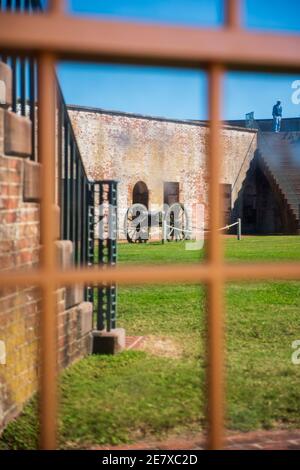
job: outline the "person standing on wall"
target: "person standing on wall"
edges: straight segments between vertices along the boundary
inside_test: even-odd
[[[281,128],[282,110],[281,101],[277,101],[277,102],[273,107],[272,115],[273,117],[273,131],[277,133],[278,131],[279,133]]]

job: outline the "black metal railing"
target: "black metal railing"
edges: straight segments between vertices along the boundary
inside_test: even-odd
[[[60,207],[60,215],[61,239],[73,241],[74,260],[75,266],[96,264],[101,266],[112,265],[116,264],[117,236],[117,219],[116,215],[117,197],[117,182],[108,180],[100,181],[90,181],[86,172],[67,108],[58,80],[56,80],[57,88],[57,161],[58,203]],[[2,54],[0,59],[12,68],[12,111],[28,117],[32,124],[32,160],[38,161],[37,142],[37,76],[37,64],[35,59],[31,57],[6,56]],[[109,331],[116,326],[116,286],[106,284],[99,286],[85,286],[85,299],[93,302],[94,309],[95,327],[101,330],[105,328]],[[0,11],[19,11],[29,13],[39,12],[43,11],[43,3],[39,0],[0,0]],[[98,234],[103,230],[102,237]]]
[[[88,252],[89,264],[95,264],[103,266],[104,270],[107,265],[114,266],[117,261],[117,237],[118,233],[117,218],[117,181],[109,180],[102,180],[91,183],[88,205],[89,209],[89,237]],[[87,299],[94,302],[94,310],[96,322],[95,327],[99,330],[107,329],[109,331],[116,326],[116,285],[106,283],[101,285],[95,286],[88,288]]]
[[[58,146],[58,153],[60,189],[61,239],[72,240],[73,244],[75,265],[99,265],[103,266],[116,264],[117,252],[117,182],[111,180],[91,181],[87,176],[69,114],[59,85],[57,82]],[[93,303],[97,329],[105,329],[109,331],[116,326],[116,285],[85,286],[85,299]]]
[[[27,58],[22,56],[21,57],[13,55],[9,56],[1,54],[0,60],[10,66],[12,71],[12,111],[20,114],[20,115],[29,117],[32,123],[31,140],[32,138],[32,150],[31,159],[37,162],[36,123],[36,119],[37,85],[37,81],[36,77],[37,73],[36,61],[31,57]],[[0,11],[14,12],[17,11],[29,14],[42,11],[42,2],[39,0],[0,0]]]
[[[72,240],[74,249],[74,259],[75,265],[83,265],[89,263],[88,250],[89,239],[88,206],[89,193],[91,190],[91,184],[87,176],[82,160],[80,152],[67,109],[59,84],[57,82],[57,117],[58,157],[59,199],[61,222],[61,238],[65,240]]]

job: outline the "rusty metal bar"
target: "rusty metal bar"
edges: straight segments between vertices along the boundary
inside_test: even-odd
[[[226,1],[225,20],[225,25],[230,28],[235,29],[233,28],[238,28],[240,27],[241,5],[241,1],[239,0],[228,0]]]
[[[53,271],[57,285],[70,285],[80,283],[96,283],[111,282],[126,285],[130,284],[167,283],[188,283],[209,282],[216,274],[222,276],[227,282],[241,280],[241,281],[280,280],[300,280],[300,263],[295,262],[273,263],[225,263],[217,268],[209,263],[205,262],[200,264],[173,264],[169,266],[146,266],[142,265],[128,266],[120,266],[103,270],[91,268],[82,268],[78,270]],[[23,271],[4,271],[0,272],[0,281],[1,285],[6,287],[18,285],[22,286],[33,285],[41,286],[47,282],[47,272],[41,269],[37,270]]]
[[[213,65],[209,71],[209,89],[208,93],[209,109],[209,117],[210,123],[208,149],[209,147],[207,166],[208,166],[209,184],[209,228],[208,249],[207,258],[212,263],[221,263],[223,260],[223,256],[221,240],[221,234],[218,227],[222,226],[220,185],[221,177],[221,148],[220,127],[221,115],[220,117],[221,93],[221,82],[223,71],[219,65]]]
[[[52,0],[49,2],[48,11],[51,14],[62,14],[64,11],[65,1],[63,0]]]
[[[25,15],[0,13],[0,38],[1,48],[6,52],[10,50],[29,53],[37,53],[46,50],[56,54],[59,58],[74,59],[97,60],[122,63],[151,64],[198,68],[213,63],[222,63],[228,67],[236,69],[245,67],[249,70],[263,70],[300,71],[300,35],[245,31],[237,28],[207,29],[155,25],[82,18],[62,15]]]
[[[207,298],[207,361],[208,365],[207,372],[207,413],[208,435],[207,448],[212,449],[222,449],[223,437],[223,412],[224,402],[223,379],[223,285],[224,281],[220,267],[223,262],[223,246],[219,229],[222,225],[221,214],[221,197],[220,193],[221,161],[220,115],[221,99],[221,83],[223,71],[219,65],[213,65],[209,72],[209,117],[210,121],[208,163],[209,185],[209,220],[210,230],[208,244],[207,258],[215,272],[208,285]]]
[[[39,102],[38,109],[38,138],[41,168],[41,213],[40,217],[42,250],[41,257],[41,264],[44,273],[42,287],[41,349],[40,406],[40,448],[52,450],[56,448],[56,434],[57,386],[56,382],[57,370],[56,345],[57,335],[55,292],[55,279],[54,274],[55,264],[54,230],[55,224],[54,213],[55,191],[55,100],[55,85],[54,74],[55,60],[53,56],[45,52],[38,60],[38,98]]]
[[[222,449],[224,441],[224,406],[225,402],[224,385],[224,325],[223,314],[224,280],[217,274],[208,285],[207,294],[207,308],[208,312],[207,319],[207,390],[207,400],[206,404],[207,414],[207,425],[208,429],[207,438],[207,448],[210,450],[218,450]]]

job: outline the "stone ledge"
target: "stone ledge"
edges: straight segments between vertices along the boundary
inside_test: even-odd
[[[6,108],[12,105],[12,71],[10,67],[6,64],[4,62],[0,62],[0,106]]]
[[[5,133],[4,126],[4,119],[5,111],[4,109],[0,107],[0,155],[2,156],[4,153],[4,131]]]
[[[56,240],[59,240],[60,238],[60,208],[58,205],[54,205],[54,211],[55,227],[54,236]]]
[[[31,135],[31,123],[29,119],[25,117],[21,116],[7,110],[5,113],[4,148],[4,154],[9,155],[23,157],[28,157],[32,154]]]
[[[40,202],[41,195],[40,176],[41,168],[41,164],[27,159],[24,162],[24,169],[23,192],[23,202]],[[55,227],[54,236],[56,240],[60,239],[60,208],[57,204],[53,206],[54,213]]]
[[[72,241],[68,240],[59,240],[55,242],[56,250],[56,257],[57,263],[63,270],[71,268],[73,264],[73,245]]]
[[[80,335],[83,336],[89,333],[91,333],[93,326],[93,304],[90,302],[82,302],[77,306],[77,311],[79,315],[80,329]]]
[[[65,301],[67,309],[71,307],[79,304],[83,302],[84,300],[84,289],[80,285],[76,285],[74,286],[67,286],[66,289]]]
[[[105,330],[100,331],[95,329],[92,333],[93,340],[92,351],[93,354],[115,354],[124,350],[126,345],[125,342],[125,330],[122,328],[116,328],[109,332]]]
[[[64,270],[74,267],[73,246],[72,241],[68,240],[56,240],[57,264]],[[68,309],[81,303],[84,301],[84,290],[82,286],[78,285],[72,286],[67,286],[65,290],[65,308]]]
[[[24,202],[38,202],[40,199],[40,169],[41,165],[39,163],[28,160],[24,160],[24,179],[23,196]]]

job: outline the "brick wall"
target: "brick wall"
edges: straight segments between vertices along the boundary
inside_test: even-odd
[[[0,109],[0,271],[15,269],[29,269],[37,266],[39,261],[40,243],[39,208],[37,189],[39,178],[39,165],[30,162],[26,157],[30,152],[30,123],[19,116],[13,116],[7,119],[9,111],[4,107]],[[6,359],[5,363],[0,363],[0,431],[7,422],[19,413],[25,403],[37,389],[39,374],[39,321],[41,314],[40,291],[32,285],[25,288],[4,288],[0,290],[0,341],[5,345]],[[83,290],[77,286],[69,288],[61,288],[56,292],[57,302],[58,344],[58,367],[65,367],[91,351],[92,305],[83,301]],[[56,241],[58,261],[64,266],[71,265],[73,258],[72,243],[68,241]],[[7,141],[10,137],[9,146]]]
[[[143,180],[149,188],[150,211],[163,205],[163,182],[179,182],[180,202],[190,206],[201,203],[207,206],[208,183],[206,163],[206,155],[209,129],[203,124],[189,122],[150,118],[83,108],[70,107],[69,112],[88,175],[92,179],[119,179],[119,192],[118,207],[120,213],[132,203],[132,191],[136,181]],[[225,126],[222,131],[224,143],[224,160],[221,183],[230,184],[234,187],[232,197],[232,208],[237,198],[257,146],[256,131]]]

